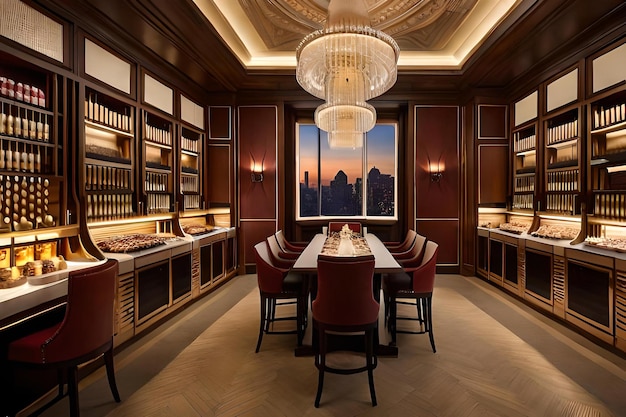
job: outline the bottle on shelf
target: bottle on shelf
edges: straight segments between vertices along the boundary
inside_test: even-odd
[[[12,114],[12,109],[10,104],[6,122],[6,134],[10,136],[13,136],[14,128],[14,117]]]
[[[4,103],[2,103],[2,106],[0,114],[0,134],[6,134],[7,115],[6,115],[4,107]]]

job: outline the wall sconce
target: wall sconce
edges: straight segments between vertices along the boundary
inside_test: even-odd
[[[444,166],[441,162],[441,158],[440,157],[438,162],[436,163],[428,161],[428,171],[430,174],[430,182],[439,182],[443,176],[443,172],[445,169],[445,164]]]
[[[261,171],[257,171],[253,170],[251,173],[251,180],[254,184],[255,183],[263,182],[263,172]]]
[[[263,182],[264,177],[263,175],[264,169],[263,164],[264,166],[264,159],[260,164],[256,162],[253,156],[251,155],[252,162],[251,163],[251,182],[254,183],[258,183]]]
[[[430,169],[430,182],[439,182],[443,176],[443,171],[439,171],[439,168],[433,167],[431,164]]]

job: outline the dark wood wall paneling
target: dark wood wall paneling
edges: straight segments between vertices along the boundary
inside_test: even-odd
[[[234,206],[235,197],[234,192],[235,185],[234,180],[235,176],[234,167],[237,163],[234,159],[233,110],[232,106],[208,106],[208,123],[207,130],[208,134],[206,163],[207,181],[206,186],[210,207],[231,207],[231,224],[236,224],[237,212]],[[221,179],[218,181],[211,181],[211,179]]]
[[[460,198],[460,173],[459,169],[460,133],[460,108],[456,106],[415,106],[415,152],[416,230],[440,245],[438,263],[454,266],[459,265]],[[430,166],[439,166],[442,171],[442,175],[438,182],[431,179]]]
[[[254,257],[253,246],[275,232],[277,220],[277,186],[278,182],[277,173],[277,167],[278,111],[276,106],[239,106],[238,111],[239,165],[240,243],[243,253],[242,264],[254,264]],[[251,181],[251,165],[254,159],[258,165],[262,162],[264,178],[262,182],[255,183]]]

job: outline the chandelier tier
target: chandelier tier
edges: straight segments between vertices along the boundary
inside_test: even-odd
[[[313,32],[305,37],[296,50],[297,65],[296,72],[296,79],[307,92],[326,101],[315,111],[315,122],[319,128],[328,132],[330,147],[355,147],[362,146],[363,134],[374,127],[376,120],[376,111],[365,101],[383,94],[395,84],[397,77],[397,62],[400,48],[392,37],[371,27],[364,2],[360,1],[330,0],[327,23],[324,29]],[[338,139],[344,135],[346,139]]]

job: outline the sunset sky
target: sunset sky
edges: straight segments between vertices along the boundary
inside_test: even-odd
[[[322,157],[322,185],[329,185],[339,170],[343,170],[348,177],[348,183],[355,183],[356,179],[362,177],[362,160],[364,149],[329,149],[326,132],[320,131],[320,141]],[[381,173],[395,175],[394,169],[395,163],[395,125],[377,125],[368,133],[366,138],[368,151],[367,172],[374,166],[379,169]],[[304,182],[304,172],[309,171],[309,187],[316,187],[318,182],[317,175],[318,145],[318,128],[314,125],[308,125],[300,124],[299,154],[300,172],[300,182]]]

